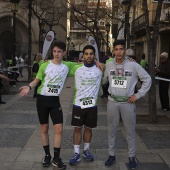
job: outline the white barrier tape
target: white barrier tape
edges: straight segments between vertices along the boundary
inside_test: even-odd
[[[18,66],[7,67],[7,69],[17,68],[22,67],[28,67],[28,65],[16,65]]]
[[[166,81],[170,81],[170,79],[163,78],[156,76],[155,75],[155,79],[160,80]]]

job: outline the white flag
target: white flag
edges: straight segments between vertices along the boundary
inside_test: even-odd
[[[42,54],[44,60],[47,54],[51,44],[54,38],[54,31],[49,31],[46,35],[44,40]]]
[[[97,61],[99,61],[99,57],[98,48],[97,44],[93,36],[89,35],[91,36],[88,36],[88,41],[90,46],[91,44],[95,49],[95,53]]]

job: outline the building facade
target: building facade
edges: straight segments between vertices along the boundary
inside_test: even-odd
[[[24,56],[28,54],[29,33],[28,32],[29,23],[28,20],[28,6],[24,3],[27,1],[21,0],[19,4],[18,10],[15,14],[15,22],[14,19],[14,14],[11,10],[11,7],[9,2],[4,1],[0,1],[0,9],[1,7],[0,16],[0,47],[1,57],[2,55],[7,59],[9,59],[14,53],[14,25],[15,27],[15,51],[16,55],[24,54],[22,55]],[[31,58],[33,62],[34,55],[37,53],[42,52],[43,36],[40,34],[44,33],[44,37],[46,33],[52,29],[55,33],[55,38],[59,40],[66,41],[67,31],[67,20],[65,16],[60,19],[58,24],[52,27],[47,26],[49,25],[44,24],[43,30],[42,30],[40,22],[40,18],[36,18],[38,17],[32,11],[31,22],[31,36],[32,40],[31,44],[32,48],[31,53]],[[24,4],[25,6],[22,5]]]
[[[70,54],[71,56],[73,51],[74,53],[74,57],[71,57],[71,60],[77,60],[78,57],[80,52],[82,51],[84,46],[88,44],[88,36],[90,35],[94,36],[92,32],[96,33],[98,30],[100,33],[100,35],[98,35],[100,47],[100,52],[103,53],[107,51],[107,40],[109,48],[112,48],[112,43],[111,26],[109,31],[107,33],[106,28],[106,23],[110,23],[110,25],[112,21],[107,15],[102,17],[102,16],[98,10],[103,11],[107,9],[111,11],[112,5],[112,1],[110,0],[100,0],[100,4],[97,0],[82,0],[84,1],[78,0],[71,0],[69,5],[68,8],[70,8],[70,12],[68,12],[67,31],[67,35],[68,39],[67,44],[69,56]],[[96,23],[95,21],[95,16],[97,21]],[[82,12],[85,11],[85,13]]]
[[[130,34],[131,42],[131,48],[135,50],[136,55],[137,59],[137,62],[140,62],[142,54],[145,53],[147,58],[147,53],[148,53],[147,49],[147,45],[145,27],[145,13],[144,15],[142,0],[135,0],[137,1],[132,1],[132,4],[130,14],[131,36]],[[169,53],[169,59],[170,57],[170,9],[170,0],[165,0],[167,1],[164,1],[162,6],[160,22],[159,29],[159,33],[158,37],[157,48],[156,65],[159,65],[159,57],[160,53],[165,52]],[[148,0],[149,18],[149,26],[152,31],[154,27],[154,22],[156,14],[157,0]]]

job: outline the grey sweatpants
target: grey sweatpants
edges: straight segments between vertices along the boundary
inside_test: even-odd
[[[128,144],[129,153],[129,157],[131,157],[135,156],[135,136],[136,118],[136,114],[135,110],[136,108],[135,104],[128,103],[124,103],[108,101],[107,105],[107,109],[108,127],[108,135],[109,155],[114,156],[115,154],[115,145],[116,137],[120,119],[120,114],[125,128],[126,133],[126,137]]]

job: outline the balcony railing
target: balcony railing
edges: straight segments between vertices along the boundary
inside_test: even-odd
[[[132,21],[131,27],[131,31],[133,34],[141,31],[144,29],[146,20],[145,18],[145,14],[143,14],[137,18],[136,19]],[[156,14],[156,11],[154,10],[155,11],[151,10],[153,11],[149,11],[149,23],[150,27],[153,27],[154,22]]]

